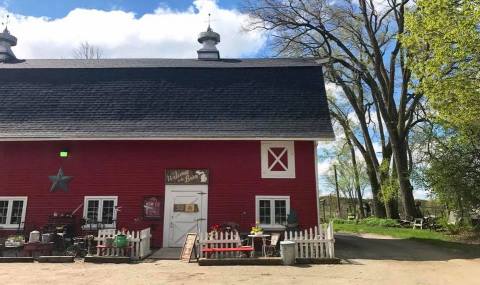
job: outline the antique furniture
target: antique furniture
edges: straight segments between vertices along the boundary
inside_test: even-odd
[[[260,238],[262,241],[262,256],[265,257],[266,257],[266,242],[267,238],[271,236],[272,235],[266,234],[251,234],[247,236],[251,238],[252,244],[251,242],[253,249],[255,246],[255,240],[256,238]]]

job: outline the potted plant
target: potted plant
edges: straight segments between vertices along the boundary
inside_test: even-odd
[[[292,209],[291,208],[290,212],[287,217],[287,228],[292,229],[294,229],[298,227],[298,218],[295,211]]]
[[[119,248],[123,248],[127,246],[128,245],[128,241],[126,233],[126,228],[122,228],[121,231],[121,233],[116,235],[114,240],[113,243],[114,246]]]
[[[249,232],[253,235],[262,235],[263,233],[263,228],[261,227],[260,226],[259,222],[256,222],[255,226],[251,228],[251,232]]]
[[[215,224],[211,226],[210,229],[209,233],[208,233],[210,237],[214,237],[218,236],[218,234],[220,231],[220,226],[219,224]]]

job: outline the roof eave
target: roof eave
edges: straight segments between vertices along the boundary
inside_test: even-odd
[[[155,141],[166,140],[170,141],[205,140],[209,141],[214,140],[229,140],[236,141],[245,140],[260,141],[264,140],[287,141],[334,141],[335,139],[334,134],[328,136],[312,137],[0,137],[0,142],[30,141]]]

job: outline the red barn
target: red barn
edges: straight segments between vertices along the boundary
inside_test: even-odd
[[[246,231],[258,220],[265,229],[283,229],[290,210],[295,209],[301,228],[317,225],[316,141],[334,138],[326,100],[322,69],[314,60],[304,59],[220,59],[214,46],[204,43],[197,59],[114,59],[92,60],[17,60],[10,49],[0,51],[0,115],[0,236],[18,229],[28,230],[41,229],[52,215],[74,214],[87,220],[85,227],[110,227],[134,229],[152,227],[154,246],[174,247],[182,245],[185,232],[206,231],[212,224],[237,223]],[[15,45],[13,38],[6,30],[0,37],[3,44]],[[200,36],[200,41],[216,39],[215,33],[210,30]]]

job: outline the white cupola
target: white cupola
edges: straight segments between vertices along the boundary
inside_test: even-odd
[[[17,38],[10,34],[6,26],[4,30],[0,35],[0,63],[16,62],[17,58],[16,57],[11,49],[12,46],[16,46],[17,42]]]
[[[209,23],[207,31],[200,33],[198,38],[198,42],[204,45],[199,51],[197,51],[199,60],[220,60],[220,55],[218,50],[216,46],[220,41],[220,35],[212,30]]]

